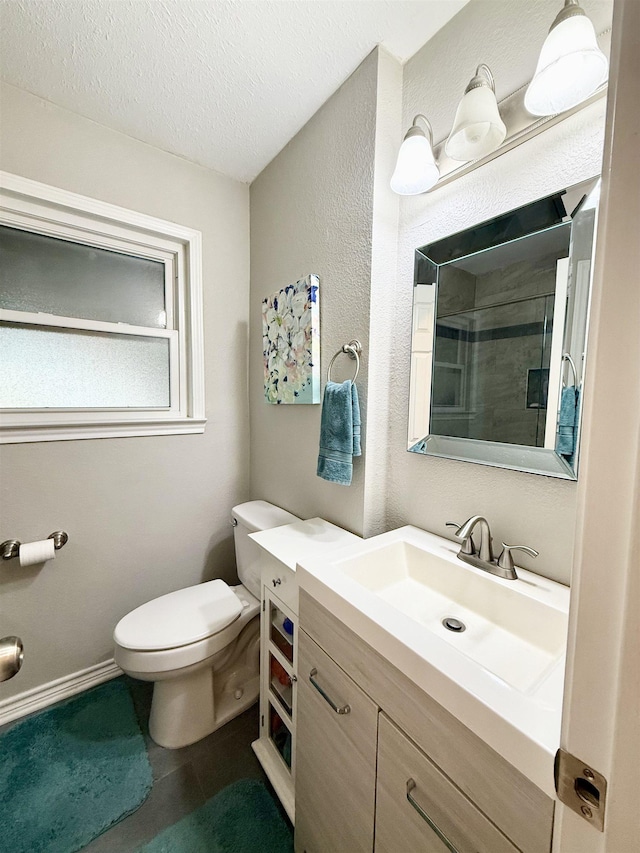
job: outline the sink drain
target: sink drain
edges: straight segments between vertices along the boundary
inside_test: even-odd
[[[451,617],[447,617],[442,620],[443,626],[448,630],[453,632],[460,633],[466,630],[466,625],[461,621],[455,618]]]

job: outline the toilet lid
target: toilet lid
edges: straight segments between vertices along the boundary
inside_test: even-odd
[[[242,606],[238,598],[225,582],[219,579],[172,592],[140,606],[121,619],[114,632],[114,639],[119,646],[135,650],[158,650],[175,648],[199,641],[219,632],[238,618],[242,611]]]

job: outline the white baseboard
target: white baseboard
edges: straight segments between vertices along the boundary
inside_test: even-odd
[[[63,677],[4,700],[0,702],[0,725],[10,722],[56,703],[123,674],[121,669],[116,665],[115,660],[111,659],[102,663]]]

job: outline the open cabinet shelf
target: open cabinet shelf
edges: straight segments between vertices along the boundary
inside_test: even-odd
[[[260,737],[252,746],[264,770],[290,819],[294,823],[295,811],[294,788],[296,751],[296,725],[295,720],[297,685],[297,614],[274,594],[270,587],[263,584],[261,624],[261,652]]]

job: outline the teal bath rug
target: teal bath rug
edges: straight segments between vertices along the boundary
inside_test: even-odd
[[[230,785],[189,815],[162,832],[151,841],[139,849],[137,853],[293,853],[293,840],[292,833],[284,818],[280,814],[272,798],[261,781],[245,779]]]
[[[152,774],[129,690],[121,678],[97,687],[14,725],[0,736],[0,849],[9,853],[75,853],[111,826],[134,811],[144,802],[152,787]]]

